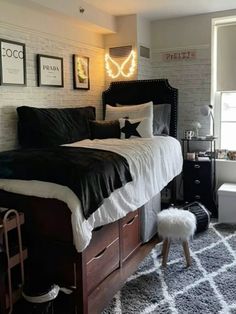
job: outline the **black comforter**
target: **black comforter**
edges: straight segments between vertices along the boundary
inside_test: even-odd
[[[132,181],[128,163],[125,158],[113,152],[95,149],[85,148],[65,147],[47,148],[49,149],[29,149],[4,152],[0,153],[0,178],[10,179],[33,180],[37,180],[55,183],[69,187],[80,199],[82,208],[85,218],[88,218],[103,202],[114,190],[123,186],[128,182]]]

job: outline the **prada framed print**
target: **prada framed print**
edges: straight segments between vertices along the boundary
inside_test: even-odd
[[[22,85],[22,86],[26,85],[26,55],[25,44],[13,41],[6,40],[4,39],[0,39],[0,84],[3,85]]]
[[[89,90],[90,88],[89,69],[89,58],[87,57],[82,56],[78,55],[73,55],[73,67],[74,89],[82,89]]]
[[[63,63],[63,58],[45,55],[37,55],[37,61],[38,81],[38,86],[64,87]]]

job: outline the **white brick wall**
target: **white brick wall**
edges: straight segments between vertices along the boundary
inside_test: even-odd
[[[13,26],[0,23],[0,38],[21,42],[26,44],[26,57],[27,63],[26,67],[27,73],[27,87],[15,86],[0,86],[0,150],[12,149],[17,147],[17,120],[15,108],[23,105],[43,107],[62,107],[85,106],[91,105],[96,107],[97,111],[97,117],[101,119],[101,95],[105,87],[104,56],[104,49],[97,48],[85,45],[79,42],[72,41],[53,36],[28,29]],[[42,87],[37,87],[36,58],[36,54],[43,54],[62,57],[64,61],[64,88]],[[90,57],[90,90],[73,90],[72,54],[81,54]]]
[[[201,123],[202,127],[200,134],[205,135],[210,133],[210,121],[208,117],[203,117],[200,113],[201,105],[210,104],[211,65],[210,52],[210,47],[206,45],[203,46],[195,47],[197,57],[195,60],[183,61],[176,61],[166,62],[162,60],[162,55],[163,51],[157,50],[152,51],[152,78],[167,78],[172,86],[178,88],[179,92],[178,113],[178,136],[179,138],[183,137],[184,130],[188,129],[192,129],[192,122],[198,121]],[[174,51],[179,50],[178,48],[170,48]],[[189,46],[183,49],[189,49]]]
[[[149,59],[139,56],[138,65],[138,79],[151,79],[153,76],[152,64],[151,59]]]
[[[0,38],[18,41],[26,44],[27,67],[27,87],[15,86],[0,86],[0,150],[11,149],[17,147],[17,135],[16,131],[17,121],[15,107],[23,105],[45,107],[65,107],[94,105],[97,109],[97,117],[101,119],[101,93],[109,84],[111,80],[105,75],[104,64],[104,49],[88,46],[81,43],[53,36],[28,29],[0,23]],[[130,79],[168,78],[171,85],[179,89],[179,106],[178,110],[179,118],[178,137],[182,137],[185,129],[191,129],[193,121],[199,121],[202,125],[201,134],[209,134],[209,119],[201,116],[200,111],[200,107],[204,104],[210,104],[210,84],[211,74],[210,47],[206,45],[195,47],[197,54],[196,60],[186,61],[166,62],[162,60],[162,55],[163,51],[155,49],[151,50],[152,59],[148,59],[141,57],[138,58],[137,71]],[[64,88],[41,87],[37,87],[36,58],[36,54],[45,54],[63,57],[64,61]],[[89,91],[77,90],[73,90],[72,63],[72,55],[77,53],[90,57],[90,76],[91,88]],[[169,50],[178,50],[178,48],[173,47]],[[193,47],[184,47],[187,49]]]

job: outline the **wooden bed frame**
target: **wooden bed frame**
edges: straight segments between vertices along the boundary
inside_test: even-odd
[[[90,244],[82,253],[78,253],[73,245],[73,238],[71,224],[71,213],[67,205],[59,200],[25,196],[6,192],[0,190],[0,206],[19,210],[24,212],[26,233],[28,242],[29,259],[28,274],[41,274],[35,281],[42,277],[53,283],[57,283],[62,287],[74,287],[71,310],[67,313],[95,314],[100,313],[123,283],[128,276],[134,271],[142,257],[150,251],[141,245],[140,234],[140,216],[139,209],[116,222],[97,228],[93,232],[93,236]],[[167,103],[172,104],[170,134],[176,138],[177,126],[177,90],[171,87],[166,79],[154,80],[113,82],[108,90],[103,93],[103,107],[105,113],[105,104],[115,105],[117,103],[129,105],[152,101],[156,104]],[[3,276],[0,268],[0,281]],[[144,252],[140,256],[138,252]],[[117,282],[112,284],[112,280]]]

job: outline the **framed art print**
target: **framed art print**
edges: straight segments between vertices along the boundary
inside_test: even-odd
[[[26,85],[26,59],[25,44],[17,42],[7,40],[3,39],[0,39],[0,85]]]
[[[73,55],[73,73],[74,85],[74,89],[82,89],[89,90],[90,88],[89,69],[89,58],[87,57],[82,56],[78,55]]]
[[[63,87],[64,85],[63,64],[63,58],[45,55],[37,55],[37,59],[38,79],[38,86]]]

